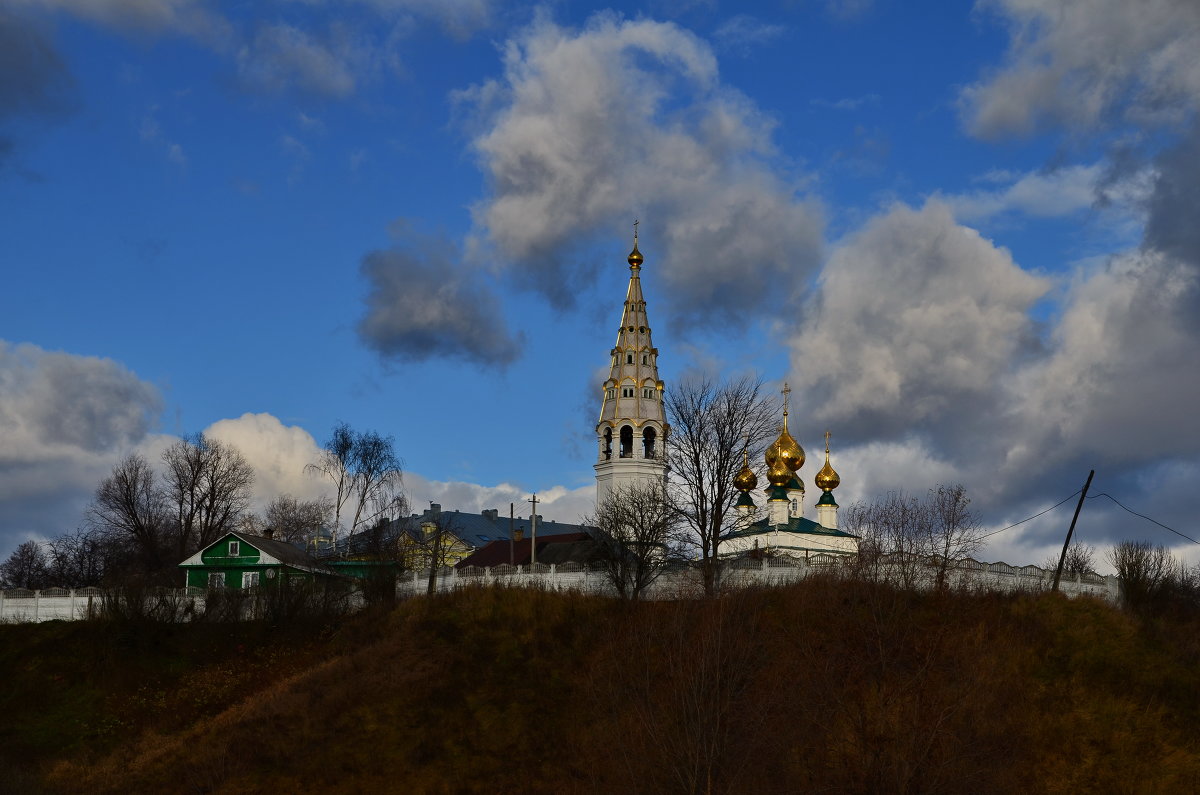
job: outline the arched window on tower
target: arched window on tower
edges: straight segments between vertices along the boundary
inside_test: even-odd
[[[634,358],[632,353],[628,353],[630,354],[627,354],[627,364],[634,364]]]
[[[648,355],[643,353],[642,358],[642,364],[644,365],[648,365]]]
[[[610,460],[612,453],[612,429],[610,427],[605,429],[602,452],[605,460]]]
[[[652,459],[656,457],[656,432],[654,428],[648,426],[643,433],[644,457],[648,459]]]
[[[619,454],[621,458],[632,458],[633,432],[632,426],[627,425],[623,425],[620,431],[620,450]]]

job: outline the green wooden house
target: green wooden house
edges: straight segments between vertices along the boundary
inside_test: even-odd
[[[185,570],[185,586],[200,588],[248,588],[290,581],[345,580],[344,576],[316,560],[305,551],[283,541],[239,532],[230,532],[178,565]]]

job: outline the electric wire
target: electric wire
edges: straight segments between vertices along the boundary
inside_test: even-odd
[[[1087,497],[1089,500],[1101,497],[1105,497],[1112,501],[1127,512],[1151,522],[1191,542],[1195,544],[1200,544],[1197,540],[1190,537],[1150,517],[1132,510],[1110,495],[1106,493],[1101,493]]]
[[[1003,528],[988,533],[980,537],[978,540],[982,540],[994,535],[1001,533],[1039,517],[1059,507],[1079,494],[1082,489],[1074,491],[1075,492],[1054,505],[1034,515]]]

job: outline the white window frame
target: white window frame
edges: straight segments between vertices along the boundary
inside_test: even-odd
[[[258,571],[245,571],[242,576],[242,588],[245,589],[259,586],[260,574]]]
[[[228,550],[227,555],[230,557],[236,557],[240,556],[240,542],[235,540],[228,541]]]
[[[212,589],[217,588],[223,588],[225,584],[225,572],[209,572],[208,577],[208,588]]]

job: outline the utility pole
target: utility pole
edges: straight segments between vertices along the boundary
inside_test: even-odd
[[[536,564],[536,546],[537,504],[538,500],[535,492],[529,501],[532,505],[531,526],[531,565]]]
[[[514,565],[515,559],[514,525],[514,503],[510,501],[510,525],[509,529],[510,551],[510,565]]]
[[[1094,475],[1094,470],[1090,470],[1072,519],[1056,571],[1052,591],[1058,592],[1062,570],[1067,552],[1081,509]]]

